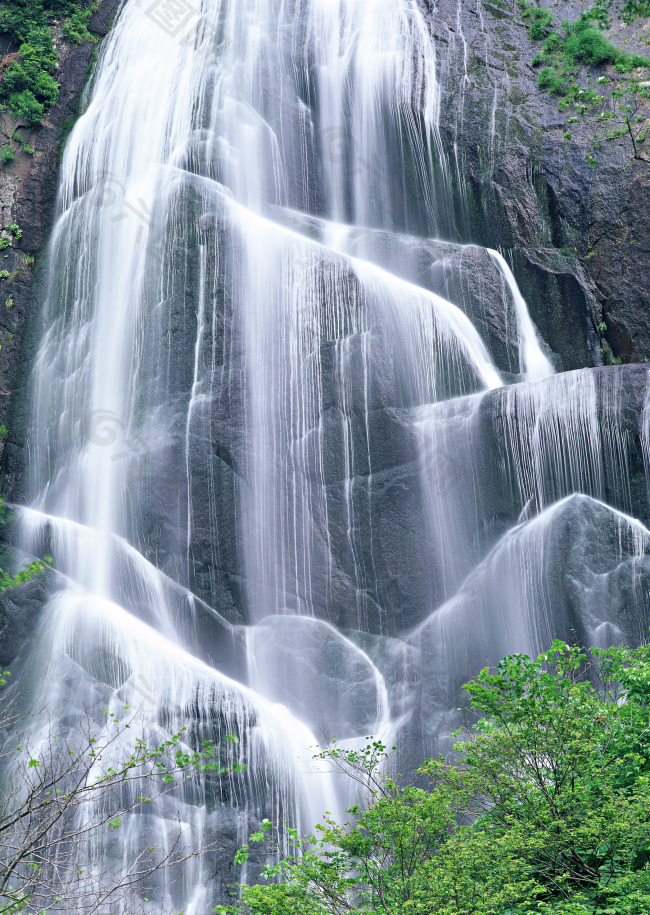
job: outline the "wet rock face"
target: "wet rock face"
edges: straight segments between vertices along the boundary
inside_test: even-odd
[[[52,573],[48,573],[47,579],[36,579],[18,588],[9,590],[0,595],[0,665],[6,668],[11,667],[12,674],[16,673],[17,659],[25,648],[39,620],[53,585]]]
[[[530,39],[516,0],[491,3],[484,0],[442,0],[430,11],[431,27],[441,50],[442,111],[441,132],[447,160],[440,168],[441,176],[447,170],[450,191],[440,196],[439,228],[442,236],[505,249],[540,332],[559,357],[564,370],[602,363],[599,323],[606,323],[605,341],[625,363],[650,359],[650,312],[648,305],[650,282],[650,177],[646,163],[634,159],[630,142],[624,138],[591,146],[597,127],[597,117],[581,117],[579,123],[567,124],[572,110],[558,111],[558,99],[537,88],[537,71],[529,65],[540,46]],[[585,4],[569,1],[551,8],[558,18],[577,18]],[[595,166],[587,159],[593,154]]]
[[[599,324],[604,319],[612,350],[626,360],[641,360],[650,350],[650,311],[646,308],[650,278],[647,168],[632,159],[624,141],[599,150],[597,168],[588,165],[589,133],[582,125],[565,141],[565,116],[558,112],[556,100],[537,89],[537,73],[528,65],[536,50],[515,1],[443,0],[434,6],[422,0],[438,43],[442,97],[440,129],[446,159],[437,165],[438,235],[446,240],[502,248],[508,256],[538,328],[564,370],[601,364]],[[372,451],[372,485],[368,467],[360,467],[354,482],[357,517],[350,527],[341,463],[341,405],[328,396],[328,379],[337,373],[337,341],[325,342],[320,352],[324,402],[325,465],[306,469],[308,488],[322,472],[331,512],[327,521],[316,519],[322,538],[313,549],[324,550],[327,536],[340,546],[328,581],[314,581],[314,593],[329,596],[318,609],[322,617],[348,630],[359,626],[359,600],[354,580],[359,568],[365,569],[362,612],[371,631],[395,634],[415,624],[445,595],[432,590],[430,579],[447,576],[455,584],[523,510],[519,495],[513,499],[510,478],[488,455],[497,453],[499,398],[486,397],[478,411],[470,451],[479,436],[485,456],[472,472],[480,475],[483,518],[466,516],[467,526],[478,523],[481,534],[464,560],[459,550],[453,575],[441,553],[438,568],[425,570],[422,557],[440,538],[441,524],[423,525],[420,507],[427,481],[417,457],[419,444],[399,419],[403,398],[385,370],[391,360],[380,355],[382,341],[372,337],[377,354],[368,390],[375,399],[367,422],[360,392],[362,374],[358,340],[350,342],[350,370],[357,383],[349,423],[356,455]],[[171,415],[168,440],[148,455],[142,501],[155,551],[169,575],[184,582],[211,605],[220,607],[233,625],[244,622],[248,588],[236,507],[246,493],[243,387],[229,378],[215,388],[195,417],[198,435],[209,444],[206,452],[192,451],[193,564],[186,573],[176,518],[170,515],[168,493],[180,490],[180,513],[186,496],[177,476],[184,463],[184,432]],[[24,234],[7,253],[6,269],[19,271],[0,287],[0,370],[3,374],[0,420],[10,429],[3,462],[14,501],[24,501],[22,433],[26,423],[25,370],[33,358],[32,330],[27,318],[34,273],[21,256],[40,255],[52,221],[58,156],[64,128],[75,116],[91,52],[88,45],[66,48],[60,65],[61,98],[43,126],[23,136],[37,151],[33,158],[20,153],[0,182],[5,225],[16,222]],[[406,240],[390,270],[457,303],[479,329],[504,377],[517,375],[517,343],[501,284],[486,271],[487,257],[482,248]],[[170,370],[169,391],[183,404],[192,385],[192,328],[186,323],[196,303],[180,278],[171,293],[170,315],[175,330],[174,363]],[[613,503],[646,519],[637,452],[630,498],[614,497]],[[217,297],[224,305],[218,322],[224,351],[240,344],[226,293]],[[451,468],[463,444],[454,439],[453,423],[445,441],[436,441],[433,466]],[[196,271],[195,239],[178,239],[177,278]],[[104,0],[90,27],[100,36],[108,29],[118,0]],[[358,531],[371,526],[374,543],[352,542]],[[474,486],[463,468],[458,467],[459,486]],[[434,418],[423,417],[419,432],[426,437]],[[439,504],[430,516],[443,522],[447,514]],[[577,13],[579,4],[568,3],[562,14]],[[390,620],[382,618],[385,605],[394,608]],[[635,410],[642,411],[642,398],[634,396]],[[224,268],[222,291],[228,288],[228,271]],[[460,436],[466,417],[458,416]],[[392,235],[386,252],[395,249]]]
[[[568,113],[559,112],[557,100],[537,88],[537,72],[529,65],[539,46],[531,41],[516,1],[444,0],[434,5],[422,0],[439,48],[442,97],[440,131],[446,159],[436,164],[437,234],[443,239],[501,248],[508,257],[540,333],[556,356],[556,367],[565,370],[601,364],[603,343],[597,326],[606,324],[605,338],[614,355],[628,363],[650,358],[650,256],[650,176],[644,163],[634,160],[625,140],[604,144],[598,151],[596,168],[588,164],[595,118],[569,127],[571,139],[566,139]],[[60,145],[76,114],[91,52],[90,45],[65,46],[57,76],[62,86],[59,102],[39,129],[20,131],[24,141],[37,150],[33,158],[21,152],[0,177],[0,198],[4,224],[17,223],[23,232],[1,264],[13,275],[0,286],[0,419],[10,431],[3,462],[12,496],[22,501],[25,495],[20,473],[26,416],[25,367],[32,361],[34,343],[27,316],[34,280],[38,283],[39,259],[52,222]],[[419,262],[414,280],[467,307],[473,321],[483,323],[499,368],[514,373],[513,344],[495,324],[493,313],[472,314],[471,301],[481,297],[499,311],[498,291],[474,290],[481,274],[481,252],[451,253],[445,264],[437,256],[430,268]],[[90,26],[98,36],[107,33],[119,0],[103,0]],[[578,15],[582,4],[568,1],[562,5],[562,16]],[[221,455],[226,476],[230,474],[227,449]],[[23,257],[37,257],[33,267]],[[231,578],[229,586],[236,590],[240,585]],[[476,271],[467,267],[476,258]]]
[[[473,572],[453,599],[435,611],[407,640],[416,653],[419,680],[409,729],[416,749],[415,757],[450,749],[445,736],[463,721],[458,709],[468,703],[462,687],[482,666],[495,665],[505,653],[521,652],[533,655],[556,637],[604,647],[625,641],[634,645],[644,638],[648,620],[643,594],[648,589],[650,570],[647,533],[632,521],[598,501],[577,494],[559,502],[535,518],[512,529]]]

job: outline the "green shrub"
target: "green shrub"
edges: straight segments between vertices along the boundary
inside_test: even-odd
[[[234,858],[236,867],[246,863],[253,842],[269,862],[256,885],[242,885],[238,903],[215,910],[223,915],[475,915],[644,915],[650,911],[650,646],[586,651],[559,641],[535,660],[523,654],[511,655],[464,686],[479,721],[458,733],[454,760],[428,760],[418,772],[418,786],[390,779],[382,769],[387,749],[370,737],[363,748],[347,750],[335,743],[317,757],[366,788],[363,801],[352,807],[344,825],[329,815],[310,836],[264,821]]]
[[[650,66],[650,60],[638,55],[631,55],[608,41],[599,29],[595,28],[586,20],[580,20],[572,25],[564,47],[564,52],[567,58],[580,61],[593,65],[601,65],[609,63],[629,69],[639,66]]]
[[[529,34],[533,40],[541,40],[546,36],[553,21],[553,16],[548,9],[540,8],[536,8],[532,14],[532,21],[529,27]]]
[[[15,93],[27,90],[32,92],[35,97],[49,106],[57,102],[59,91],[59,85],[53,77],[47,72],[39,69],[35,64],[15,61],[5,72],[3,83],[9,93]]]
[[[567,81],[557,70],[550,66],[546,66],[540,72],[538,78],[538,85],[542,88],[546,88],[552,93],[562,96],[566,96],[569,90],[569,85]]]
[[[44,105],[38,102],[34,95],[31,91],[26,89],[21,92],[13,94],[9,96],[9,105],[14,114],[20,119],[25,121],[28,126],[36,126],[42,119],[44,115],[45,109]]]
[[[15,153],[9,144],[7,144],[0,149],[0,162],[2,165],[6,165],[15,160]]]
[[[98,39],[88,31],[88,25],[94,9],[89,8],[85,10],[80,10],[72,15],[70,19],[64,26],[62,30],[63,35],[73,44],[80,44],[85,41],[95,43]]]
[[[612,9],[614,6],[614,0],[595,0],[594,6],[584,11],[581,15],[581,19],[589,19],[598,22],[601,28],[607,28],[611,24],[612,18]],[[621,9],[618,10],[618,18],[623,19],[626,23],[630,23],[639,18],[650,17],[650,0],[628,0]]]
[[[24,60],[29,63],[36,64],[42,69],[49,73],[54,73],[57,63],[57,56],[54,46],[52,37],[48,29],[43,27],[38,27],[30,31],[25,42],[21,42],[20,53]]]
[[[549,35],[544,43],[544,51],[548,53],[556,53],[562,48],[563,42],[561,36],[556,32],[554,32]]]
[[[630,0],[623,9],[623,18],[628,22],[630,22],[637,18],[650,17],[650,2],[647,0]]]
[[[565,49],[567,55],[573,59],[596,65],[615,62],[622,54],[621,50],[608,41],[600,31],[592,26],[585,20],[575,23],[571,33],[567,39]]]
[[[581,13],[580,20],[587,21],[592,21],[597,23],[599,28],[603,29],[608,28],[611,23],[611,16],[609,12],[612,0],[608,0],[604,3],[598,3],[598,0],[595,7],[588,9]]]

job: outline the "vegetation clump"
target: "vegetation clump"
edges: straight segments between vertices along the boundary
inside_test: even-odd
[[[540,63],[545,60],[552,64],[566,68],[582,63],[594,66],[601,66],[605,64],[615,64],[626,71],[635,67],[650,67],[650,58],[635,54],[631,54],[610,42],[599,28],[593,24],[592,10],[588,10],[576,21],[565,21],[554,29],[554,16],[544,7],[532,7],[529,3],[522,0],[523,18],[529,22],[529,34],[534,41],[544,41],[543,49],[535,58],[533,63]]]
[[[601,31],[593,26],[588,20],[578,20],[567,29],[567,37],[564,50],[567,59],[571,61],[582,61],[588,64],[601,65],[608,63],[614,64],[618,62],[635,67],[650,66],[650,60],[638,55],[631,55],[624,51],[607,40]]]
[[[92,41],[96,40],[88,31],[89,20],[96,7],[96,0],[7,0],[0,10],[0,31],[10,35],[12,39],[19,47],[18,55],[5,70],[0,81],[0,98],[16,117],[30,127],[37,125],[43,118],[47,110],[57,101],[60,87],[55,77],[58,56],[53,39],[53,27],[62,17],[66,19],[62,28],[62,35],[70,42]]]
[[[541,40],[546,36],[547,32],[553,21],[553,16],[550,11],[542,7],[533,7],[527,6],[525,9],[525,17],[530,19],[529,33],[534,40]]]

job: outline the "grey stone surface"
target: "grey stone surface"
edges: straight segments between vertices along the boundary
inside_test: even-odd
[[[540,46],[530,39],[516,0],[498,2],[442,0],[434,6],[421,0],[431,15],[431,28],[439,43],[443,60],[441,131],[447,157],[448,191],[438,195],[440,232],[443,237],[500,247],[510,259],[537,326],[566,369],[601,363],[598,323],[607,323],[606,338],[615,356],[631,362],[650,359],[650,235],[650,180],[647,163],[634,159],[629,140],[604,141],[597,116],[586,115],[573,124],[568,121],[575,111],[558,111],[558,99],[537,88],[537,70],[530,65]],[[644,55],[648,48],[637,39],[638,27],[621,30],[616,20],[613,40]],[[558,18],[577,18],[585,6],[579,2],[551,3],[544,2]],[[581,81],[614,71],[609,67],[585,68]],[[586,156],[593,156],[597,165],[591,166]]]

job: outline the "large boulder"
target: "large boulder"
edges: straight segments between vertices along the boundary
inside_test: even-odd
[[[461,686],[484,667],[493,666],[507,653],[523,652],[534,656],[557,638],[603,646],[624,642],[636,644],[648,635],[650,580],[650,533],[641,523],[585,495],[572,495],[551,506],[535,518],[511,529],[470,575],[454,597],[436,611],[407,637],[407,642],[420,653],[420,682],[414,702],[413,720],[409,728],[421,753],[447,746],[449,733],[463,721],[457,710],[468,703]]]

